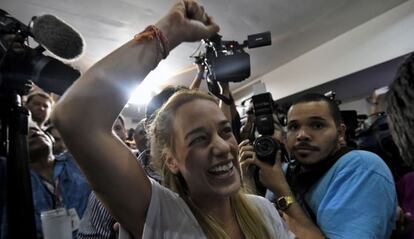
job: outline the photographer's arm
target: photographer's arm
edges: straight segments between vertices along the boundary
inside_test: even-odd
[[[249,140],[243,140],[239,145],[239,160],[242,172],[243,187],[250,193],[258,195],[257,194],[257,190],[254,178],[254,169],[251,164],[246,163],[248,159],[252,159],[255,160],[256,154],[255,156],[254,150],[252,145],[251,145]]]
[[[254,126],[255,117],[253,113],[248,111],[247,116],[247,120],[245,124],[241,127],[240,132],[240,136],[241,140],[244,140],[249,139],[250,136],[252,132],[252,130]]]
[[[220,100],[219,105],[219,106],[226,117],[229,121],[232,121],[233,117],[231,116],[233,116],[231,112],[231,104],[234,104],[234,102],[232,99],[229,105],[222,101],[224,100]],[[228,82],[221,82],[219,83],[222,89],[222,95],[227,98],[229,99],[231,98],[231,94]]]
[[[199,90],[201,83],[202,82],[204,78],[204,74],[205,70],[203,65],[199,64],[195,64],[197,65],[197,74],[193,80],[189,88],[191,89],[189,90]]]
[[[277,199],[283,196],[289,196],[293,197],[293,194],[287,182],[281,166],[280,153],[278,151],[276,162],[273,166],[261,161],[257,160],[255,156],[245,161],[245,164],[253,164],[257,165],[260,169],[260,181],[270,190],[275,193]],[[303,239],[321,239],[325,237],[321,231],[304,212],[301,207],[297,202],[292,202],[283,212],[283,217],[286,221],[290,229],[298,238]]]
[[[126,103],[131,92],[161,60],[163,55],[162,48],[159,40],[155,37],[151,39],[132,40],[119,48],[94,65],[77,81],[73,85],[58,104],[53,114],[53,122],[61,133],[65,142],[84,172],[96,193],[112,214],[136,238],[140,238],[142,232],[151,195],[151,188],[149,180],[129,149],[112,134],[112,124]],[[169,41],[169,51],[184,41],[194,41],[207,38],[218,31],[218,26],[204,13],[204,9],[195,2],[190,0],[183,0],[174,5],[170,12],[155,25]],[[192,19],[187,18],[192,15]]]
[[[205,67],[201,64],[197,64],[196,62],[197,68],[197,74],[193,80],[190,86],[190,90],[199,90],[201,83],[205,78],[204,76],[205,72]],[[229,105],[220,100],[219,105],[225,115],[227,119],[232,120],[232,114],[231,105]],[[226,98],[230,98],[231,92],[230,94],[229,83],[219,83],[222,88],[222,95],[226,97]],[[231,103],[234,105],[234,102]]]

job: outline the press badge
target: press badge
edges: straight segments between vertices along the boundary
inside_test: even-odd
[[[71,218],[72,227],[72,231],[78,230],[79,228],[80,223],[80,219],[75,209],[73,208],[72,208],[68,210],[68,212]]]
[[[54,239],[58,238],[63,239],[72,239],[72,232],[79,228],[79,217],[75,209],[57,208],[59,209],[50,210],[41,212],[41,219],[43,234],[45,239]]]

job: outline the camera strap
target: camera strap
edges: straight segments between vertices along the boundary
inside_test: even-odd
[[[52,208],[54,209],[62,207],[62,199],[60,186],[59,179],[56,179],[53,184],[53,182],[51,182],[47,179],[42,176],[39,175],[42,183],[46,191],[50,196],[52,200]]]
[[[288,166],[286,174],[286,178],[290,187],[295,195],[297,200],[306,210],[316,224],[316,216],[307,203],[305,199],[305,195],[313,185],[329,171],[332,166],[344,155],[352,150],[351,148],[347,147],[342,147],[330,157],[315,164],[310,167],[305,167],[299,163],[295,160],[291,161]]]
[[[226,104],[229,105],[231,105],[234,101],[231,95],[228,97],[225,96],[220,93],[220,88],[217,82],[216,81],[212,81],[208,79],[207,80],[207,84],[209,92],[213,95],[218,98]]]

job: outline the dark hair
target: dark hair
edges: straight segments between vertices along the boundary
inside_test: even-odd
[[[401,66],[398,71],[395,79],[391,85],[386,97],[386,110],[391,129],[394,131],[393,137],[403,159],[412,167],[414,167],[414,130],[413,132],[414,124],[414,54],[411,54]]]
[[[147,120],[152,121],[152,120],[155,116],[156,113],[167,100],[174,94],[179,91],[183,89],[188,89],[187,87],[181,86],[168,86],[165,88],[159,93],[153,97],[147,105],[146,110],[146,116]]]
[[[337,127],[341,124],[341,115],[340,110],[336,102],[332,100],[324,95],[320,94],[313,93],[309,94],[306,94],[300,97],[293,102],[291,106],[302,103],[315,102],[320,102],[318,101],[326,102],[328,105],[330,113]]]

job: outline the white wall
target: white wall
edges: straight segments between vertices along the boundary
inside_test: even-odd
[[[405,54],[414,51],[414,1],[411,0],[351,30],[301,56],[265,75],[256,80],[265,82],[267,90],[273,94],[274,99],[278,99],[321,84],[397,57]]]

